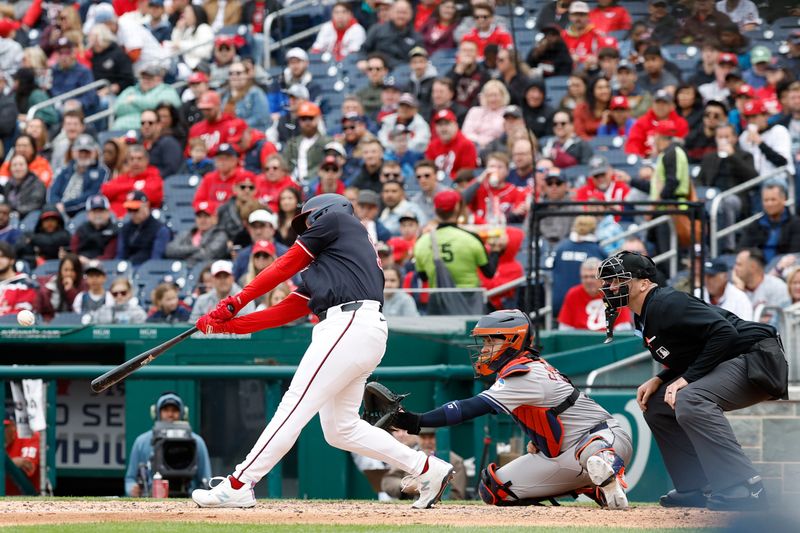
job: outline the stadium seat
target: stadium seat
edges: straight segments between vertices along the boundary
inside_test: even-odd
[[[39,265],[33,270],[32,275],[34,278],[39,279],[44,277],[48,277],[57,274],[60,260],[55,259],[46,261],[40,265]]]
[[[35,227],[41,213],[40,209],[29,212],[18,224],[18,229],[23,232],[30,232],[34,231]]]
[[[166,224],[175,233],[177,233],[194,227],[195,223],[195,215],[193,207],[190,205],[173,205],[170,208]]]
[[[134,279],[156,276],[163,278],[167,276],[171,276],[175,279],[186,276],[186,269],[183,261],[172,259],[151,259],[139,265],[134,274]]]
[[[82,324],[82,315],[77,313],[67,312],[61,312],[55,314],[54,318],[47,324],[50,326],[73,326]]]
[[[567,179],[572,186],[581,186],[585,181],[589,171],[589,167],[586,165],[577,165],[562,169],[561,175]]]
[[[82,225],[87,219],[87,215],[85,210],[81,210],[67,222],[66,228],[70,233],[74,233],[78,227]]]
[[[562,90],[566,91],[567,87],[568,80],[569,76],[551,76],[545,78],[545,87],[549,95],[550,92],[554,90]]]

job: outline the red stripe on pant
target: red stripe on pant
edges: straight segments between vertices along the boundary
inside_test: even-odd
[[[255,461],[266,448],[292,415],[300,404],[308,391],[314,380],[330,355],[348,330],[354,320],[355,315],[357,311],[354,311],[346,327],[334,343],[321,362],[309,381],[297,402],[285,419],[280,425],[254,458],[241,471],[238,477],[234,478],[239,482],[241,476]]]

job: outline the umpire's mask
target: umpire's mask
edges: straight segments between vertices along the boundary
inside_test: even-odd
[[[597,278],[603,282],[601,290],[606,306],[612,310],[616,310],[627,305],[630,297],[630,284],[633,279],[648,279],[653,281],[657,274],[655,263],[648,257],[636,252],[622,251],[603,261],[598,268]]]

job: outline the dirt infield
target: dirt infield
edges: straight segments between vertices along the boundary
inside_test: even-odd
[[[699,509],[665,509],[652,505],[638,505],[626,511],[610,511],[587,505],[573,505],[558,507],[501,508],[453,503],[440,504],[438,508],[418,512],[406,505],[359,501],[330,501],[261,500],[255,508],[246,510],[230,509],[200,509],[189,500],[137,501],[124,499],[94,500],[67,499],[41,500],[0,499],[0,526],[32,525],[101,522],[191,522],[218,523],[383,525],[388,526],[418,525],[479,526],[577,526],[592,527],[691,528],[724,527],[731,515]]]

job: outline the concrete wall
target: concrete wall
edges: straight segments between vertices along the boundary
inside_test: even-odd
[[[733,428],[744,451],[752,460],[764,479],[764,483],[771,501],[776,504],[779,500],[786,502],[800,503],[800,387],[792,387],[790,391],[790,400],[767,402],[727,414]]]

